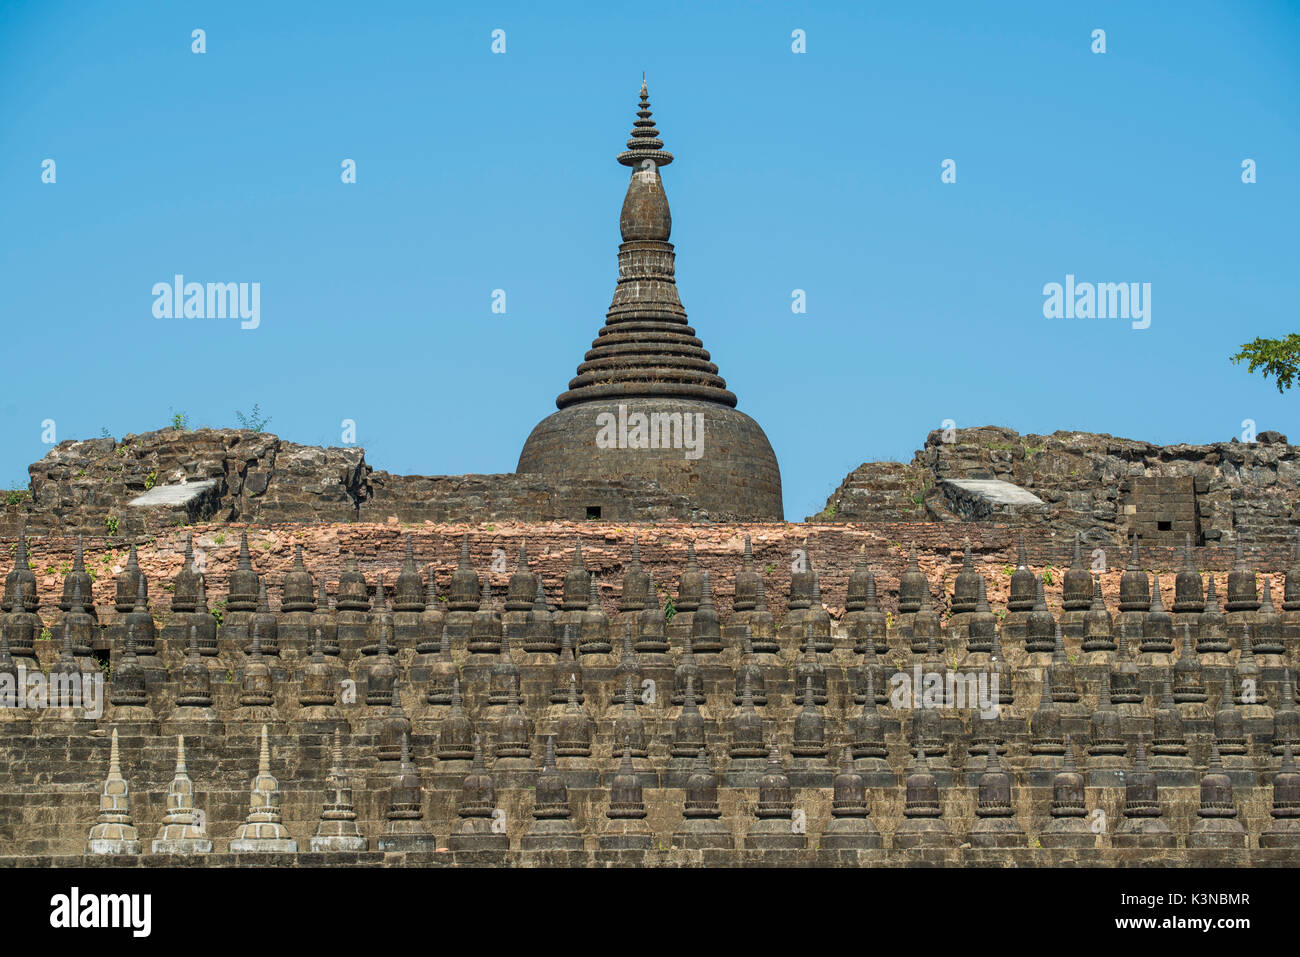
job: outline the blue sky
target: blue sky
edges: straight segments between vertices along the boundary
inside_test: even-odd
[[[1297,331],[1300,133],[1300,6],[1290,3],[565,4],[317,3],[0,3],[0,269],[5,335],[0,483],[25,485],[27,464],[43,456],[42,420],[54,419],[59,440],[157,429],[182,410],[194,425],[231,426],[257,402],[282,438],[336,445],[346,417],[374,467],[420,475],[512,471],[529,429],[550,411],[601,324],[616,281],[617,220],[629,172],[614,162],[631,127],[642,69],[672,166],[665,170],[683,305],[743,409],[763,425],[782,465],[788,519],[815,513],[846,472],[865,460],[909,459],[933,427],[1002,424],[1027,433],[1079,428],[1165,443],[1229,440],[1247,418],[1300,439],[1296,399],[1227,360],[1245,340]],[[193,280],[261,283],[261,325],[154,318],[152,286],[178,272]],[[1069,274],[1083,281],[1152,283],[1151,328],[1136,331],[1123,319],[1044,319],[1042,287]],[[507,291],[507,315],[491,314],[492,289]],[[357,161],[357,184],[339,182],[345,158]],[[1240,182],[1244,158],[1256,160],[1258,183]],[[806,290],[807,314],[791,313],[793,289]],[[191,53],[193,29],[206,30],[207,53]],[[792,53],[792,30],[806,31],[807,53]],[[506,54],[490,52],[496,28],[506,30]],[[41,183],[44,159],[56,160],[56,183]],[[957,183],[939,181],[947,158],[956,161]],[[1106,53],[1090,52],[1096,28],[1106,30]]]

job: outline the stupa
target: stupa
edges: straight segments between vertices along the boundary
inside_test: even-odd
[[[736,409],[737,401],[687,320],[674,280],[674,247],[669,241],[672,223],[660,170],[674,160],[658,136],[643,79],[637,120],[619,163],[633,169],[620,217],[619,278],[606,321],[566,390],[556,399],[557,411],[540,422],[529,435],[518,461],[518,473],[538,474],[555,483],[590,481],[593,489],[629,480],[655,482],[663,492],[685,496],[708,516],[752,520],[783,520],[780,468],[766,436],[757,422]],[[589,492],[588,517],[618,518],[626,508],[623,492],[616,488]]]

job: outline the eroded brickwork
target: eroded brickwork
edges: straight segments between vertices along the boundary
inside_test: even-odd
[[[1037,561],[1056,546],[1012,544],[1005,576],[999,549],[899,555],[872,530],[823,528],[807,548],[781,526],[753,526],[724,540],[715,525],[668,535],[649,527],[547,528],[412,533],[391,527],[333,527],[298,553],[288,525],[203,551],[204,529],[182,563],[157,541],[101,573],[95,548],[51,577],[52,542],[17,542],[7,583],[0,660],[47,673],[96,665],[82,642],[109,650],[108,707],[98,721],[60,709],[0,711],[0,854],[6,863],[80,863],[94,827],[134,827],[142,852],[105,858],[129,866],[177,861],[152,849],[163,830],[214,865],[430,864],[609,865],[870,864],[1295,865],[1300,843],[1287,789],[1300,786],[1289,755],[1300,731],[1291,680],[1300,638],[1300,555],[1265,560],[1205,551],[1127,554],[1126,569],[1107,571],[1104,601],[1080,551],[1048,569]],[[971,707],[911,707],[894,692],[914,670],[1004,678],[997,718],[987,722]],[[352,820],[366,850],[315,851],[312,841],[347,831]],[[1230,567],[1206,597],[1205,559]],[[93,569],[94,616],[80,606],[81,584]],[[178,735],[184,735],[185,786],[178,791]],[[122,784],[109,773],[114,730]],[[1176,564],[1157,584],[1146,569]]]
[[[816,521],[872,522],[897,520],[963,522],[975,517],[946,479],[999,479],[1028,490],[1044,502],[1044,506],[999,509],[980,518],[1052,531],[1064,537],[1079,533],[1089,545],[1119,545],[1136,533],[1147,544],[1179,544],[1188,532],[1199,542],[1230,545],[1239,537],[1251,543],[1285,543],[1300,524],[1300,448],[1287,444],[1285,435],[1261,431],[1256,441],[1164,446],[1102,434],[1058,430],[1050,435],[1020,434],[1008,428],[989,427],[933,431],[910,463],[866,463],[854,470],[831,496]]]

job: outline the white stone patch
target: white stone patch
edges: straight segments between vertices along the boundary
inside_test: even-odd
[[[156,486],[130,501],[128,505],[132,507],[169,507],[185,505],[217,486],[217,480],[209,479],[175,485]]]
[[[1016,506],[1021,505],[1045,505],[1043,501],[1033,494],[1019,486],[1002,480],[988,479],[945,479],[944,482],[970,494],[984,499],[992,504]]]

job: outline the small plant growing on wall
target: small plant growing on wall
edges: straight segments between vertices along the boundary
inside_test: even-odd
[[[271,421],[270,417],[261,415],[259,404],[255,403],[250,413],[246,414],[240,410],[236,410],[235,414],[242,428],[261,433]]]

